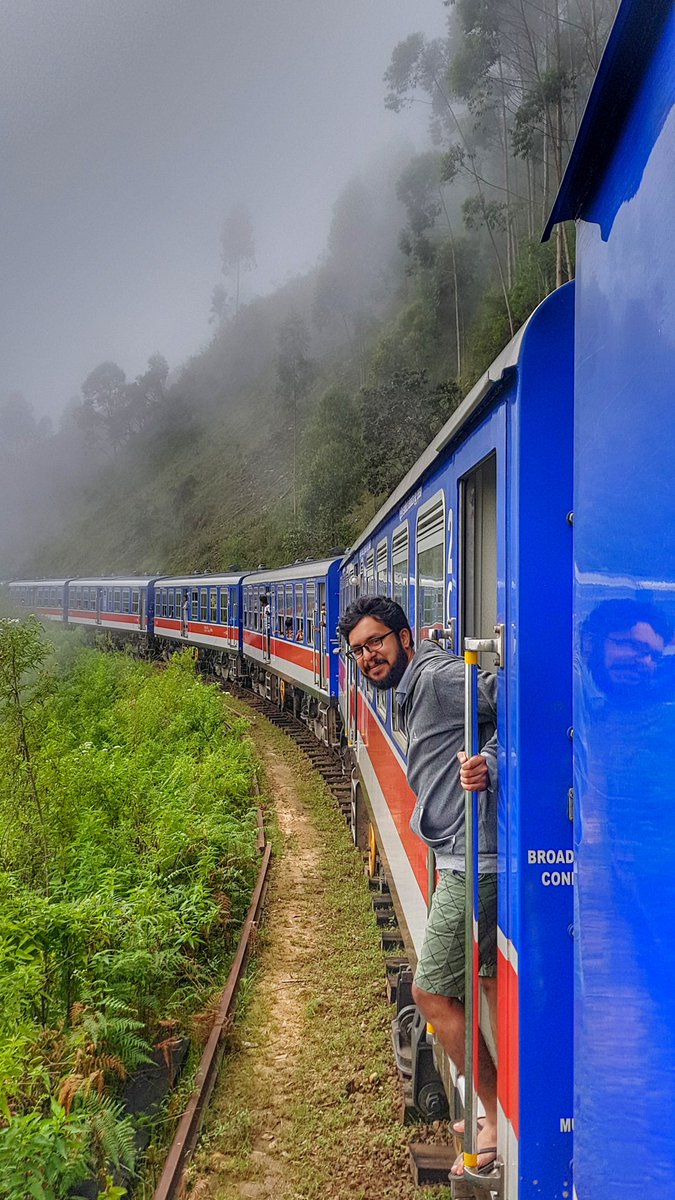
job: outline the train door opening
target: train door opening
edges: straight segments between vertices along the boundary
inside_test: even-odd
[[[494,452],[460,480],[461,544],[459,582],[459,607],[461,638],[458,643],[458,653],[464,653],[464,639],[468,637],[493,639],[497,616],[498,551],[497,546],[497,460]],[[497,1063],[496,1033],[483,989],[480,988],[480,1027],[493,1059]],[[495,655],[491,653],[478,656],[481,670],[496,672]]]

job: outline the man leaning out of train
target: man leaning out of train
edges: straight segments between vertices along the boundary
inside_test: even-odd
[[[408,739],[407,779],[416,797],[410,828],[435,852],[438,877],[413,985],[413,998],[460,1072],[464,1072],[465,1022],[465,873],[464,790],[480,791],[478,839],[480,975],[496,1040],[497,826],[496,677],[488,672],[478,672],[479,754],[469,759],[464,751],[464,660],[443,650],[436,642],[424,640],[416,652],[406,612],[393,600],[380,596],[361,596],[343,613],[338,628],[365,678],[377,689],[394,689]],[[479,1091],[486,1115],[478,1134],[478,1170],[489,1170],[496,1156],[497,1124],[496,1070],[482,1035],[479,1047]],[[461,1154],[451,1170],[456,1176],[464,1173]],[[461,1136],[462,1125],[453,1128]]]

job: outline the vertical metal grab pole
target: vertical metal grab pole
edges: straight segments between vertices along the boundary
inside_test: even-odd
[[[430,910],[435,889],[436,883],[436,863],[434,850],[429,846],[427,854],[427,910]]]
[[[478,863],[477,826],[478,792],[465,791],[465,1002],[465,1127],[463,1159],[465,1170],[477,1169],[478,1046],[479,1004],[478,991]],[[465,745],[467,755],[471,757],[478,753],[477,677],[478,652],[466,648],[465,653]]]

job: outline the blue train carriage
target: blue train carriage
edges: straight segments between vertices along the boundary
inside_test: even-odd
[[[44,620],[66,622],[67,599],[69,579],[48,579],[46,580],[19,580],[9,582],[9,595],[11,604],[18,610],[35,613]]]
[[[484,656],[481,666],[498,671],[499,809],[498,1045],[494,1045],[483,1013],[483,1027],[498,1063],[499,1157],[503,1165],[503,1195],[510,1200],[567,1200],[571,1195],[572,1061],[572,925],[573,921],[571,699],[572,428],[573,284],[547,298],[473,389],[342,561],[342,607],[360,592],[383,592],[397,599],[408,612],[416,642],[433,634],[459,653],[466,637],[502,637],[500,665]],[[355,764],[354,813],[366,811],[414,963],[421,946],[432,874],[425,847],[408,829],[415,798],[405,782],[406,740],[391,693],[372,691],[342,652],[340,664],[341,707]],[[448,1094],[464,1085],[437,1045],[435,1052]]]
[[[331,746],[338,745],[337,692],[338,662],[333,650],[337,647],[336,630],[339,613],[339,558],[305,562],[273,570],[261,570],[244,576],[242,583],[243,625],[243,650],[253,688],[282,707],[290,708],[312,726],[318,738]]]
[[[181,645],[198,646],[200,659],[209,670],[225,679],[235,680],[241,677],[242,625],[241,600],[241,573],[226,573],[186,576],[161,577],[155,580],[155,604],[154,633],[168,656]]]
[[[109,639],[112,643],[122,645],[128,635],[147,640],[153,633],[153,577],[136,577],[88,578],[76,578],[69,581],[67,593],[66,618],[69,626],[85,626],[105,631],[110,635]]]
[[[675,241],[671,230],[675,199],[675,10],[671,0],[623,0],[579,132],[548,229],[564,218],[577,220],[574,551],[575,666],[574,711],[576,903],[575,926],[575,1023],[576,1027],[574,1177],[577,1200],[624,1200],[643,1195],[673,1195],[675,1172],[675,952],[675,806],[673,802],[672,748],[675,743],[675,540],[675,403]]]

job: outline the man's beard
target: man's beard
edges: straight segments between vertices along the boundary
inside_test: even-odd
[[[399,648],[396,662],[392,665],[388,674],[384,677],[378,680],[372,679],[367,680],[378,690],[388,690],[396,687],[402,678],[408,665],[409,661],[408,657],[399,640],[398,644]]]

